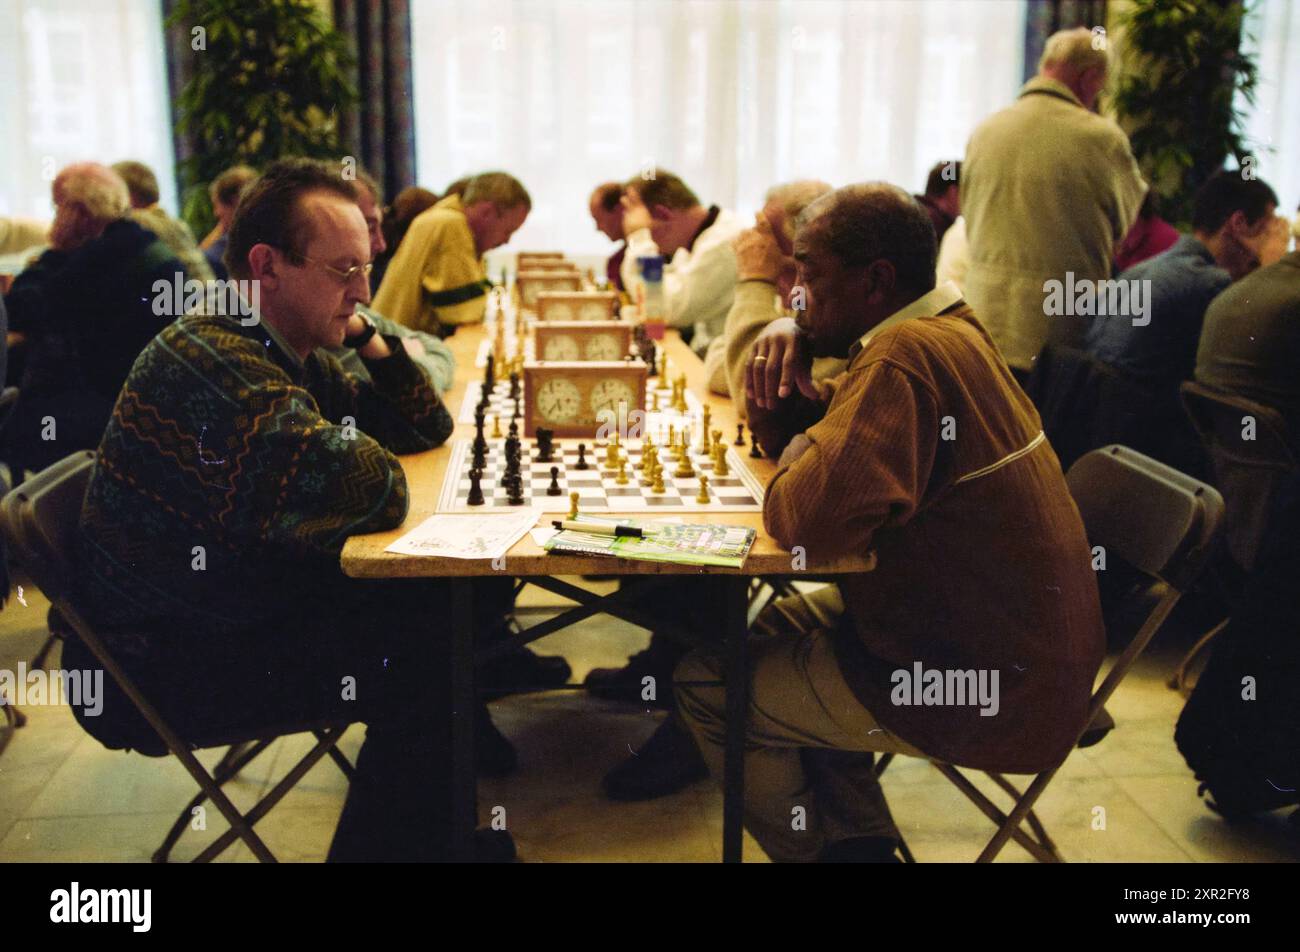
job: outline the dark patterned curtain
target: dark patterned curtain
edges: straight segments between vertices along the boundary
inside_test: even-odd
[[[345,111],[341,117],[341,140],[346,154],[353,154],[384,188],[386,202],[402,189],[415,183],[415,152],[413,122],[410,8],[409,0],[333,0],[335,28],[351,42],[356,61],[352,80],[360,95],[358,109]]]
[[[194,52],[191,47],[192,38],[189,27],[183,24],[175,27],[164,26],[164,42],[170,113],[175,161],[175,174],[178,199],[183,209],[185,200],[184,180],[181,173],[182,163],[194,155],[196,149],[193,137],[183,134],[179,128],[180,113],[178,105],[182,90],[193,74]],[[176,0],[161,0],[164,23],[176,7]]]
[[[1106,0],[1028,0],[1026,18],[1024,68],[1024,80],[1026,81],[1036,74],[1038,62],[1047,38],[1057,31],[1082,26],[1090,28],[1106,25]]]

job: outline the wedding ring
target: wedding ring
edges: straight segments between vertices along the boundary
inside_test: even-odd
[[[756,356],[753,361],[756,364],[760,362],[765,362],[769,359],[764,356]]]

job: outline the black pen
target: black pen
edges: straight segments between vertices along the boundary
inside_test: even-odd
[[[564,530],[570,530],[597,534],[639,538],[644,536],[643,530],[637,527],[620,525],[608,526],[599,524],[571,521],[556,521],[552,522],[554,528]]]

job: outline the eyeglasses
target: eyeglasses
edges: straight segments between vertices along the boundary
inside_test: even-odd
[[[344,270],[302,255],[298,255],[306,263],[317,265],[337,277],[345,285],[350,284],[357,275],[362,275],[368,280],[373,270],[374,264],[371,262]]]

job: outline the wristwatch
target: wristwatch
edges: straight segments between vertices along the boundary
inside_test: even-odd
[[[377,332],[377,327],[371,318],[363,313],[358,312],[366,327],[358,334],[345,337],[343,342],[345,346],[355,349],[359,349],[363,347],[374,337]]]

